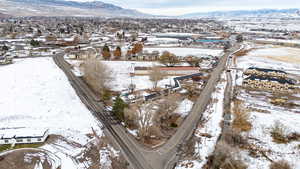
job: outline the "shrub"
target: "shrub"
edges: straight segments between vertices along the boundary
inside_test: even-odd
[[[39,41],[37,41],[33,39],[30,41],[30,45],[34,47],[40,46],[40,45]]]
[[[279,160],[281,161],[273,162],[271,163],[270,168],[271,169],[291,169],[291,166],[290,165],[287,161],[283,160]]]
[[[238,129],[238,130],[246,132],[246,131],[250,131],[252,127],[252,125],[249,121],[250,115],[245,109],[246,108],[242,108],[244,107],[239,104],[241,103],[236,103],[236,108],[234,110],[235,117],[232,124],[233,126],[233,128]]]
[[[175,128],[179,126],[175,123],[171,123],[170,127],[171,126],[173,128]]]
[[[289,140],[290,141],[299,141],[300,139],[300,134],[295,132],[291,133],[287,136],[288,141]]]
[[[285,126],[281,123],[278,121],[272,126],[271,131],[270,133],[272,138],[273,138],[273,142],[280,144],[286,143],[290,142],[289,141],[286,136],[286,130],[287,130]]]
[[[223,134],[223,138],[225,142],[229,145],[234,146],[239,146],[239,147],[247,145],[248,143],[247,139],[241,135],[241,134],[238,130],[230,128],[226,130],[225,130]]]
[[[111,99],[112,95],[111,91],[109,90],[104,89],[103,92],[103,94],[101,96],[102,100],[107,101]]]
[[[236,150],[228,145],[228,144],[220,142],[217,146],[217,147],[213,155],[213,157],[211,169],[246,169],[247,167],[247,166],[243,161],[238,158]]]

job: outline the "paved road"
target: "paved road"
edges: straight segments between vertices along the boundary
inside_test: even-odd
[[[178,145],[184,144],[192,135],[197,126],[198,122],[201,120],[202,114],[205,110],[210,100],[212,92],[215,90],[215,87],[220,78],[221,74],[226,67],[229,56],[239,48],[234,46],[230,51],[226,52],[213,72],[204,89],[194,106],[191,112],[177,131],[164,145],[154,150],[147,149],[136,141],[133,137],[127,134],[123,126],[113,123],[111,116],[108,112],[105,111],[102,105],[85,83],[84,83],[72,73],[71,66],[62,58],[64,57],[58,55],[53,58],[55,62],[65,73],[80,98],[86,106],[90,109],[93,114],[105,127],[105,135],[111,138],[114,143],[117,143],[120,149],[124,154],[133,169],[173,169],[179,157],[177,154]]]
[[[53,58],[55,62],[64,72],[68,78],[71,84],[82,101],[93,114],[105,127],[104,134],[113,138],[116,144],[117,143],[125,155],[125,157],[130,164],[133,168],[140,169],[152,169],[148,164],[146,160],[139,149],[134,144],[133,146],[131,141],[127,141],[126,136],[118,130],[120,130],[118,125],[112,123],[112,119],[110,114],[104,110],[103,105],[99,102],[98,102],[96,97],[86,84],[82,82],[79,78],[74,75],[71,70],[71,66],[63,59],[63,57],[58,55]]]

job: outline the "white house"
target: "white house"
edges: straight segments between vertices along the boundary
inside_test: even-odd
[[[15,129],[4,129],[0,130],[0,145],[7,144],[24,144],[41,143],[45,142],[45,141],[49,135],[49,130],[47,129],[38,129],[22,128],[19,128]]]

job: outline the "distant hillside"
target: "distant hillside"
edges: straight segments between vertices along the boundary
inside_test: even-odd
[[[0,18],[6,18],[11,16],[9,15],[5,15],[7,14],[0,13]]]
[[[180,16],[182,18],[195,18],[214,17],[300,17],[300,10],[298,9],[263,9],[259,10],[248,10],[228,11],[217,11],[213,12],[193,13]]]
[[[16,16],[94,16],[113,17],[111,16],[119,17],[117,16],[124,17],[145,17],[150,15],[139,12],[135,10],[127,9],[111,4],[99,1],[87,2],[80,2],[60,0],[0,0],[0,12],[6,14]]]

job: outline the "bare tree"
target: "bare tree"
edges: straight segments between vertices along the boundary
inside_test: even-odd
[[[160,100],[163,100],[157,104],[158,109],[157,113],[156,120],[161,122],[169,117],[172,112],[174,112],[174,111],[178,106],[179,99],[178,97],[170,96],[171,95],[167,96]]]
[[[150,133],[150,128],[152,124],[153,118],[155,114],[155,105],[151,103],[148,103],[147,105],[143,107],[138,105],[137,108],[137,115],[139,130],[139,135],[143,140],[148,137],[149,137]]]
[[[131,107],[127,108],[125,108],[124,111],[124,116],[126,125],[130,127],[133,126],[137,126],[138,119],[137,118],[137,114],[136,110],[135,110]]]
[[[95,92],[102,94],[110,87],[108,87],[108,83],[111,79],[111,76],[110,71],[107,67],[107,66],[100,62],[100,60],[94,58],[90,58],[86,60],[85,60],[82,66],[83,72],[84,72],[84,76],[83,76],[85,80]]]
[[[199,67],[199,65],[202,61],[202,59],[198,57],[191,55],[189,57],[188,55],[185,59],[185,60],[190,66],[195,67]]]
[[[159,67],[153,67],[151,71],[150,72],[149,76],[150,80],[153,84],[153,89],[156,89],[157,87],[158,82],[164,78],[165,76],[165,74],[161,71]]]

